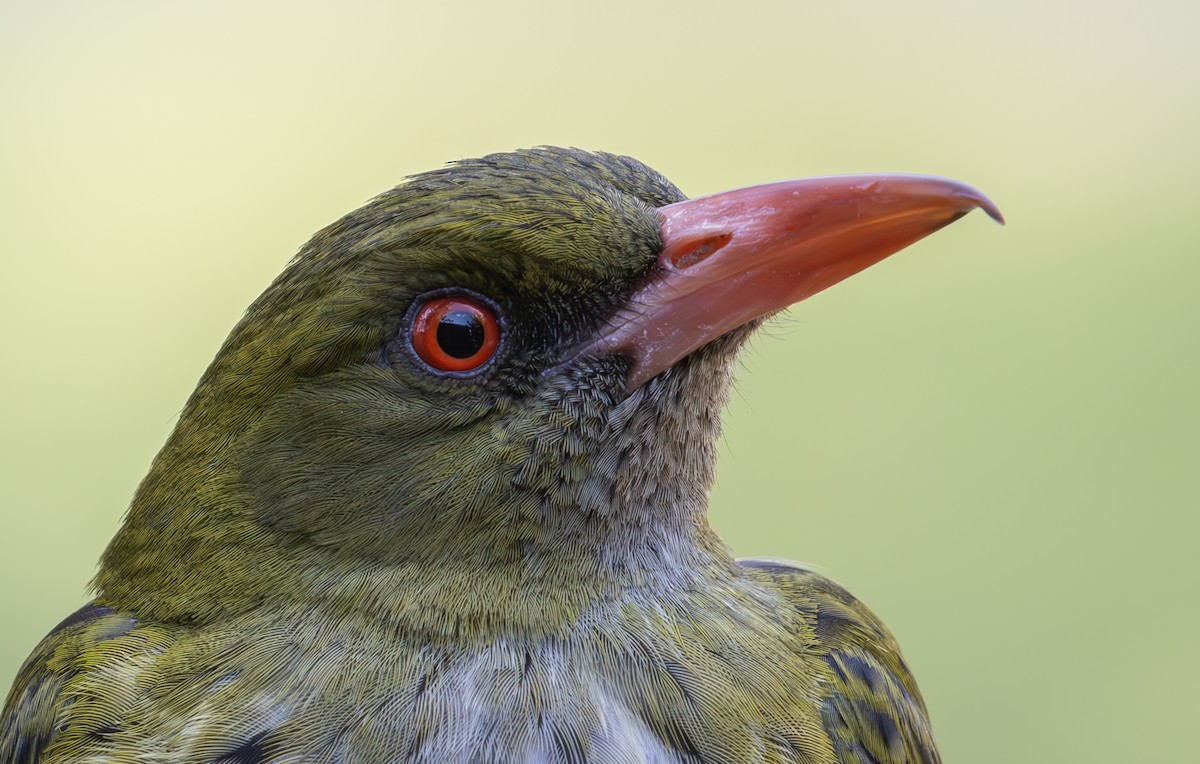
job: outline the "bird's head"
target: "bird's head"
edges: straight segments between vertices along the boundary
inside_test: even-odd
[[[911,176],[850,177],[771,184],[689,201],[658,173],[627,157],[543,147],[464,161],[413,178],[318,233],[247,312],[207,371],[134,500],[130,515],[105,556],[98,582],[101,597],[177,619],[211,619],[285,595],[300,600],[372,602],[395,616],[399,600],[454,601],[453,612],[506,586],[547,593],[556,617],[579,611],[590,592],[617,585],[669,585],[731,562],[704,518],[719,422],[734,354],[761,319],[872,264],[977,207],[999,216],[982,194],[951,181]]]

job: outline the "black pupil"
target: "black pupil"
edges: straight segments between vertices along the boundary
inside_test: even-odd
[[[479,352],[484,342],[484,329],[478,316],[471,312],[458,309],[443,316],[437,326],[437,344],[446,354],[459,359],[469,358]]]

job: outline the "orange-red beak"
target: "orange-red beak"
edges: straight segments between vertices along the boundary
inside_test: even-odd
[[[655,272],[633,295],[592,347],[599,352],[621,351],[635,359],[628,385],[632,390],[703,345],[748,322],[783,309],[841,281],[934,232],[977,207],[1002,224],[1000,210],[980,192],[964,184],[938,177],[899,175],[862,175],[797,180],[754,186],[660,207],[664,247]]]

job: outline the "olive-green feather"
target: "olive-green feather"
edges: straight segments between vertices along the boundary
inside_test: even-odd
[[[406,650],[404,640],[388,639],[369,624],[344,622],[312,629],[312,615],[275,613],[198,630],[140,625],[134,617],[93,605],[50,635],[27,664],[13,690],[0,749],[11,762],[138,761],[149,744],[174,751],[162,761],[401,761],[424,748],[468,756],[474,738],[462,729],[489,736],[499,761],[873,762],[883,764],[938,762],[923,703],[892,637],[869,610],[840,587],[818,574],[782,562],[742,561],[743,574],[716,591],[655,604],[633,597],[589,613],[573,638],[518,641],[470,650],[425,644]],[[728,618],[710,615],[717,600],[759,604]]]

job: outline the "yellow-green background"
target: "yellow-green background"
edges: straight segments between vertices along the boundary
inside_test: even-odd
[[[999,203],[1011,222],[1000,229],[978,213],[880,266],[797,307],[753,345],[730,407],[712,518],[739,554],[799,558],[823,567],[870,603],[897,632],[921,681],[947,762],[1194,760],[1198,701],[1200,442],[1200,236],[1200,13],[1191,2],[757,2],[601,3],[9,2],[0,3],[0,466],[0,685],[47,630],[81,603],[96,560],[192,385],[239,314],[311,232],[407,175],[455,158],[545,142],[634,154],[695,194],[792,176],[867,171],[937,172],[977,184]]]

